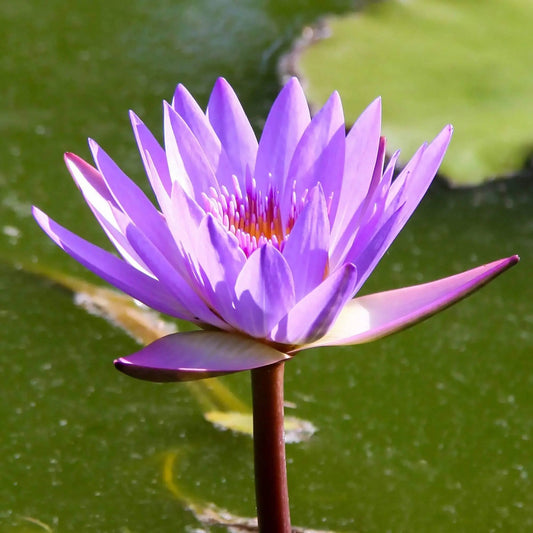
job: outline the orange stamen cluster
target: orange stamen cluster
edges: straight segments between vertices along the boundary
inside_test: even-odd
[[[236,236],[242,250],[248,256],[256,249],[267,243],[271,244],[281,251],[294,223],[299,210],[292,204],[287,222],[282,220],[279,203],[279,191],[270,185],[266,193],[258,189],[254,179],[249,180],[246,194],[242,194],[241,187],[234,176],[234,188],[235,192],[230,194],[226,187],[222,186],[219,191],[211,187],[209,194],[203,193],[205,211],[213,215],[225,228]]]

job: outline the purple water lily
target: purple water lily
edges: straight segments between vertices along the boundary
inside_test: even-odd
[[[118,359],[115,364],[123,373],[155,381],[189,380],[257,368],[290,358],[297,352],[310,347],[362,343],[382,337],[409,326],[460,300],[518,261],[517,256],[503,259],[436,282],[353,298],[422,199],[440,165],[453,130],[447,125],[430,144],[423,145],[393,181],[397,151],[385,166],[385,140],[380,135],[381,109],[379,100],[373,101],[346,135],[340,99],[336,92],[311,120],[305,96],[296,78],[285,85],[272,107],[259,143],[233,90],[223,78],[216,81],[205,114],[183,86],[178,86],[171,104],[164,103],[164,150],[136,114],[130,116],[141,156],[159,207],[155,206],[94,141],[89,141],[96,168],[71,153],[65,156],[66,164],[92,211],[123,259],[80,238],[34,207],[34,217],[46,233],[70,255],[105,280],[155,310],[199,325],[200,331],[168,335],[132,355]]]

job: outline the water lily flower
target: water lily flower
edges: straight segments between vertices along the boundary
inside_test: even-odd
[[[197,324],[199,331],[167,335],[132,355],[120,358],[114,363],[121,371],[144,380],[167,381],[196,379],[258,368],[282,361],[309,347],[355,344],[371,341],[405,328],[462,299],[517,262],[517,256],[502,259],[438,281],[354,298],[413,212],[433,180],[453,133],[448,125],[429,143],[422,146],[394,180],[397,151],[385,165],[385,139],[380,136],[381,106],[379,99],[370,104],[347,134],[339,95],[335,92],[312,119],[301,86],[295,78],[288,81],[271,108],[259,143],[231,86],[222,78],[215,83],[205,114],[182,84],[177,87],[171,104],[164,102],[164,149],[133,111],[130,117],[141,157],[158,205],[154,205],[94,140],[89,142],[96,168],[72,153],[65,154],[65,163],[91,210],[121,257],[95,246],[55,222],[36,207],[33,212],[38,223],[56,244],[100,277],[155,310]]]

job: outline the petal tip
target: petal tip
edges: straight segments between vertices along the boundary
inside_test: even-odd
[[[128,113],[129,115],[129,117],[133,127],[135,127],[142,123],[141,119],[138,116],[134,111],[130,109]]]

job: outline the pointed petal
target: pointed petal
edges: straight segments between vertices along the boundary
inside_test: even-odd
[[[246,257],[234,235],[228,232],[217,223],[211,215],[207,215],[201,222],[198,233],[198,238],[202,245],[197,248],[198,266],[208,298],[215,310],[228,322],[236,327],[240,322],[236,319],[235,302],[235,286],[236,280],[246,261]]]
[[[332,225],[332,246],[334,245],[351,219],[368,192],[379,149],[381,126],[381,100],[378,98],[368,106],[355,123],[346,137],[345,170],[341,188],[338,199],[338,203],[334,221]]]
[[[95,141],[89,139],[89,145],[98,168],[104,179],[108,189],[120,209],[154,244],[158,249],[163,250],[169,255],[175,252],[175,245],[164,218],[140,188],[125,174],[109,156]]]
[[[345,149],[345,125],[343,112],[339,94],[335,91],[325,104],[313,118],[303,134],[295,150],[294,155],[291,161],[284,193],[282,197],[283,202],[282,207],[283,219],[286,220],[290,206],[293,189],[297,198],[301,198],[305,190],[309,190],[319,182],[321,183],[326,199],[332,198],[330,213],[331,220],[333,220],[339,196],[344,167]]]
[[[153,135],[138,116],[134,112],[130,111],[130,119],[140,154],[148,177],[152,188],[161,208],[164,208],[170,196],[172,184],[168,167],[167,158],[165,152]]]
[[[242,269],[236,281],[235,290],[238,299],[236,313],[241,321],[241,329],[251,336],[258,337],[265,337],[275,325],[287,312],[294,304],[294,284],[292,274],[289,266],[279,251],[270,244],[266,244],[252,253]]]
[[[417,206],[432,182],[439,168],[451,139],[453,132],[453,126],[447,125],[435,138],[427,147],[422,154],[419,160],[415,160],[415,164],[411,166],[409,162],[391,186],[391,196],[395,196],[400,190],[404,190],[403,195],[406,201],[404,212],[401,221],[402,227]],[[404,188],[404,182],[407,186]]]
[[[117,250],[128,263],[147,274],[151,275],[147,267],[132,248],[124,234],[123,229],[130,219],[122,212],[107,188],[104,180],[100,173],[91,165],[72,153],[65,153],[65,162],[68,169],[94,215]]]
[[[217,179],[220,186],[224,185],[230,190],[233,185],[232,174],[239,174],[240,168],[233,169],[226,153],[222,145],[206,115],[191,95],[183,85],[179,84],[176,89],[172,103],[172,107],[182,118],[188,126],[198,141]]]
[[[164,107],[164,125],[165,147],[169,169],[173,181],[177,181],[189,195],[197,201],[201,199],[201,193],[208,191],[211,186],[218,192],[219,188],[216,178],[205,154],[197,139],[183,119],[172,107],[165,102]]]
[[[427,318],[469,295],[518,262],[518,256],[512,256],[434,282],[373,294],[351,300],[344,308],[336,321],[326,335],[310,346],[345,345],[362,343],[372,341],[406,328]]]
[[[258,145],[256,137],[248,119],[234,91],[225,79],[219,78],[215,84],[208,103],[207,110],[208,119],[221,142],[242,187],[244,187],[246,173],[251,171],[254,167]]]
[[[216,315],[211,311],[207,305],[197,293],[186,281],[181,274],[153,244],[134,225],[130,225],[127,229],[127,235],[128,239],[138,254],[148,266],[160,282],[174,297],[178,301],[193,315],[195,322],[200,322],[214,326],[221,329],[229,329],[227,325]]]
[[[172,189],[171,195],[170,208],[166,214],[168,226],[175,241],[181,249],[187,250],[188,253],[192,253],[196,249],[199,242],[197,235],[197,229],[206,213],[183,189],[178,183],[174,183]]]
[[[308,202],[299,216],[285,244],[282,254],[291,268],[293,275],[296,301],[298,301],[323,281],[328,260],[328,249],[330,229],[326,201],[320,185],[314,187],[310,193]]]
[[[384,138],[381,138],[374,174],[367,196],[360,205],[338,239],[334,247],[330,247],[330,255],[329,264],[332,271],[346,261],[357,264],[357,258],[360,251],[364,250],[379,228],[385,208],[385,203],[392,179],[396,162],[399,155],[399,151],[393,154],[383,175],[379,172],[385,152],[385,145]],[[347,259],[349,253],[350,260]]]
[[[352,295],[357,278],[356,266],[350,264],[346,264],[331,275],[314,290],[297,303],[279,323],[273,332],[271,338],[276,342],[292,345],[304,345],[322,337],[328,330]]]
[[[389,237],[392,230],[394,228],[401,213],[401,206],[393,213],[368,241],[368,243],[363,250],[358,250],[355,254],[348,253],[345,260],[356,264],[358,269],[358,278],[357,283],[354,289],[354,294],[356,294],[368,278],[389,246]]]
[[[412,159],[413,163],[409,163],[391,186],[390,193],[386,201],[386,206],[383,216],[382,226],[366,246],[362,247],[360,242],[356,243],[346,256],[346,260],[357,264],[360,276],[357,289],[363,284],[381,259],[416,208],[432,181],[438,169],[450,140],[453,130],[452,126],[446,126],[430,145],[421,147]]]
[[[118,212],[119,208],[109,191],[102,176],[93,166],[74,154],[65,152],[64,159],[67,167],[72,177],[78,188],[82,193],[86,202],[110,240],[115,246],[120,253],[128,256],[133,252],[127,241],[120,231],[119,225],[117,221],[117,216],[126,217],[122,212]],[[131,259],[131,264],[135,264],[136,268],[140,265],[137,257]],[[130,262],[128,258],[125,257],[126,261]],[[141,269],[147,268],[142,265]]]
[[[33,215],[37,222],[52,240],[67,253],[91,271],[135,299],[160,312],[186,320],[192,320],[192,315],[180,305],[158,281],[140,272],[112,254],[92,244],[59,225],[36,207],[33,207]]]
[[[132,355],[117,359],[114,363],[117,369],[135,378],[158,382],[186,381],[195,380],[248,370],[276,363],[291,357],[265,344],[240,335],[213,331],[195,331],[168,335],[158,340]]]
[[[292,78],[283,88],[274,102],[267,118],[259,144],[254,176],[258,184],[258,188],[265,190],[271,181],[275,189],[283,191],[291,160],[297,144],[310,121],[309,108],[304,94],[299,82],[296,78]]]

